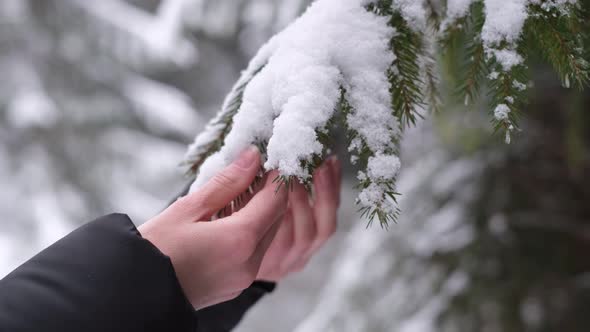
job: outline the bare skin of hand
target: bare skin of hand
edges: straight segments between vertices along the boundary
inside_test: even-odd
[[[257,279],[271,281],[279,281],[291,273],[300,271],[305,267],[309,260],[334,233],[337,226],[337,210],[340,203],[341,173],[341,165],[337,157],[331,157],[314,173],[313,194],[311,199],[303,185],[297,183],[289,193],[288,202],[288,208],[278,231],[263,260]]]
[[[241,154],[235,162],[223,170],[199,190],[178,200],[160,214],[139,227],[140,234],[170,258],[183,291],[194,307],[198,309],[228,300],[237,296],[255,280],[258,275],[264,257],[280,226],[287,208],[288,194],[286,190],[275,192],[276,184],[271,183],[277,173],[269,174],[263,186],[249,201],[243,208],[229,216],[210,222],[212,216],[241,194],[245,193],[253,181],[260,167],[260,153],[254,148],[250,148]]]

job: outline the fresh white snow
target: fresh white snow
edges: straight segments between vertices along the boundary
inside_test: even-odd
[[[325,147],[318,139],[318,132],[325,130],[328,122],[334,115],[343,88],[352,112],[346,115],[347,129],[357,134],[350,144],[351,161],[356,162],[360,153],[368,149],[373,157],[368,162],[367,169],[361,169],[357,176],[364,184],[357,201],[362,207],[377,208],[390,212],[396,209],[395,204],[386,197],[399,171],[400,163],[395,151],[401,133],[399,121],[391,112],[391,97],[387,75],[389,69],[396,76],[395,68],[391,67],[395,57],[388,43],[396,34],[395,29],[388,26],[386,17],[380,17],[366,10],[366,5],[375,1],[367,0],[316,0],[302,16],[262,47],[236,85],[218,116],[195,141],[188,153],[188,160],[206,156],[216,141],[223,139],[224,143],[220,150],[204,162],[192,189],[198,188],[251,144],[268,144],[264,169],[269,170],[278,169],[282,175],[308,180],[311,175],[303,165],[324,152]],[[487,77],[493,81],[525,60],[517,51],[523,28],[529,13],[530,3],[541,4],[538,0],[482,0],[485,10],[485,21],[482,29],[481,38],[488,59],[493,59],[500,65]],[[410,28],[428,37],[426,3],[421,0],[392,0],[392,9],[401,13]],[[473,0],[448,0],[442,24],[443,28],[468,14]],[[495,119],[505,122],[509,131],[514,130],[509,119],[510,106],[515,98],[510,96],[494,110]],[[234,116],[228,103],[235,101],[240,85],[248,83],[243,93],[241,106]],[[541,3],[548,10],[570,6],[574,0],[556,0]],[[233,119],[229,133],[223,119],[229,116]],[[523,91],[528,86],[515,80],[514,87]]]
[[[376,181],[383,179],[390,179],[396,177],[401,167],[400,159],[394,155],[378,155],[369,158],[368,162],[367,173],[370,178]]]
[[[387,19],[368,12],[365,7],[369,0],[318,0],[309,7],[305,14],[268,42],[254,58],[238,84],[250,80],[244,92],[242,105],[233,119],[233,125],[220,151],[205,161],[192,188],[194,190],[203,184],[217,171],[232,161],[243,150],[253,143],[268,142],[266,170],[278,169],[283,176],[294,176],[303,180],[309,177],[308,170],[301,166],[301,161],[311,161],[314,155],[321,155],[324,146],[318,141],[316,132],[324,129],[327,123],[333,116],[340,97],[340,86],[346,90],[346,97],[353,110],[346,118],[348,127],[360,135],[350,148],[353,156],[366,146],[377,156],[373,172],[381,181],[392,180],[399,168],[395,163],[391,165],[393,171],[384,171],[382,166],[376,166],[380,160],[395,161],[399,164],[399,159],[390,152],[395,150],[395,141],[400,133],[398,120],[393,116],[390,108],[391,100],[386,73],[394,58],[388,44],[395,31],[387,25]],[[217,140],[224,127],[220,125],[211,125],[198,137],[189,152],[189,156],[202,154],[205,143]],[[359,199],[371,206],[382,205],[386,188],[381,184],[375,183],[362,192]],[[404,12],[418,20],[421,15],[415,6],[403,0],[399,4]],[[225,105],[217,119],[222,118],[229,108]],[[261,71],[254,76],[255,71],[262,67]]]
[[[498,105],[497,105],[494,111],[494,116],[497,120],[502,121],[508,119],[508,116],[510,112],[510,108],[505,104],[500,104]]]
[[[470,5],[475,0],[447,0],[446,9],[446,14],[445,18],[441,21],[441,31],[448,29],[452,25],[458,20],[464,17],[468,14]]]
[[[508,71],[514,66],[522,63],[523,59],[516,51],[517,43],[521,35],[524,24],[528,16],[527,6],[529,0],[484,0],[485,8],[485,22],[482,31],[482,39],[486,52],[489,57],[495,57],[498,62],[504,71]],[[505,42],[508,45],[500,49],[501,42]]]
[[[422,31],[426,28],[427,18],[426,12],[424,6],[424,0],[393,0],[392,5],[394,10],[399,10],[402,15],[410,27],[412,29],[416,31]]]
[[[449,20],[454,20],[463,17],[468,14],[469,7],[474,0],[448,0],[447,5],[446,18]]]

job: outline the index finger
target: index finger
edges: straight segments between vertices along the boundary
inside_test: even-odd
[[[274,171],[268,174],[263,188],[253,196],[247,204],[241,209],[228,218],[232,220],[232,222],[243,223],[244,226],[250,228],[256,235],[258,239],[261,239],[275,222],[284,214],[287,208],[287,199],[288,195],[286,187],[284,185],[277,191],[277,184],[272,182],[279,173]]]

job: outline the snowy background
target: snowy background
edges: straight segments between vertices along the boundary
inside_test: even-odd
[[[348,171],[338,233],[302,274],[290,278],[248,314],[238,331],[399,331],[408,332],[457,331],[587,331],[590,327],[587,309],[590,304],[590,115],[585,111],[589,96],[563,89],[545,68],[537,66],[530,110],[521,133],[509,147],[491,133],[485,111],[466,111],[458,104],[447,108],[443,114],[428,118],[407,134],[403,143],[400,183],[402,217],[386,231],[374,226],[367,229],[354,210],[353,173]],[[44,0],[1,0],[0,13],[0,277],[83,222],[113,211],[126,212],[138,225],[155,214],[188,183],[178,165],[188,145],[220,105],[221,101],[259,46],[294,19],[307,6],[308,0]]]

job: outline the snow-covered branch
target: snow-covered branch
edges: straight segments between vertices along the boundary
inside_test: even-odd
[[[267,171],[275,169],[280,171],[279,184],[288,184],[294,180],[308,184],[314,170],[330,150],[331,130],[335,124],[347,129],[351,162],[359,167],[358,177],[360,192],[357,200],[363,213],[371,220],[377,218],[384,224],[395,219],[397,214],[395,180],[400,167],[397,145],[402,131],[424,115],[424,109],[440,109],[439,86],[441,74],[434,59],[436,52],[445,55],[457,49],[466,60],[458,76],[464,77],[459,88],[465,95],[466,104],[472,102],[480,86],[487,84],[495,129],[504,133],[509,144],[513,130],[517,129],[519,112],[526,99],[525,91],[529,82],[525,61],[537,53],[526,47],[537,39],[540,32],[550,30],[564,42],[543,50],[558,72],[568,71],[565,78],[576,75],[576,83],[587,83],[590,68],[583,57],[584,46],[580,38],[575,38],[575,25],[579,19],[576,9],[578,5],[575,0],[449,0],[444,12],[428,1],[390,0],[316,0],[303,15],[261,48],[228,98],[220,113],[195,141],[186,157],[192,172],[201,168],[193,188],[197,188],[223,166],[229,163],[249,144],[259,145],[266,154],[264,166]],[[460,34],[464,47],[453,45]],[[433,18],[443,12],[443,18]],[[443,61],[458,61],[454,58]]]

